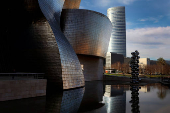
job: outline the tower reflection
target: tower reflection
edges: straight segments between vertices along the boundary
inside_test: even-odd
[[[129,86],[125,85],[127,86],[123,85],[106,85],[105,88],[105,92],[103,98],[103,104],[104,102],[107,110],[107,113],[125,113],[126,111],[126,89],[129,89]]]

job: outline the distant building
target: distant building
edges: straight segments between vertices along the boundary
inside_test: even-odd
[[[109,71],[110,69],[110,73],[112,69],[113,70],[114,69],[112,65],[115,63],[120,62],[121,64],[124,63],[124,56],[121,54],[114,53],[110,52],[107,52],[106,57],[106,70],[108,70]]]
[[[139,64],[142,68],[143,67],[147,65],[150,65],[150,58],[140,58],[139,60]]]
[[[166,64],[170,65],[170,60],[165,60]]]
[[[157,61],[155,60],[150,60],[150,65],[156,65],[157,63]]]
[[[129,57],[124,57],[124,63],[126,64],[130,64],[131,58]]]
[[[150,60],[150,65],[156,65],[157,64],[157,60]],[[166,64],[170,65],[170,61],[169,60],[165,60]]]
[[[113,7],[108,9],[107,11],[107,15],[110,20],[112,23],[113,28],[112,29],[112,36],[111,34],[108,50],[108,52],[113,52],[115,53],[124,55],[125,58],[126,56],[126,27],[125,12],[125,7],[123,6],[121,7]]]

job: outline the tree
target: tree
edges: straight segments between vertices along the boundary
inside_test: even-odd
[[[115,69],[119,71],[122,71],[123,67],[122,69],[122,64],[119,62],[117,62],[113,64],[112,63],[111,68]]]
[[[158,90],[157,94],[160,99],[164,99],[166,97],[167,91],[165,90],[169,89],[167,87],[163,87],[162,84],[157,86]]]
[[[170,73],[170,66],[169,65],[165,65],[164,68],[163,72],[165,75],[169,75]]]
[[[164,67],[166,64],[165,60],[161,57],[157,59],[157,64],[161,66],[160,71],[161,69],[161,73],[162,75],[164,71]]]
[[[167,65],[166,64],[165,60],[161,57],[157,59],[157,64],[163,65]]]
[[[151,77],[152,71],[152,66],[150,65],[146,65],[145,68],[145,74],[149,74]]]
[[[130,65],[125,63],[123,64],[122,65],[122,72],[126,74],[129,73],[130,67],[128,66]]]

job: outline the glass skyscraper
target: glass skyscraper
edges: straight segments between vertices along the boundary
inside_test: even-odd
[[[125,7],[123,6],[119,7],[113,7],[108,9],[107,11],[107,15],[110,20],[111,21],[113,26],[112,31],[112,32],[109,44],[108,51],[109,52],[113,52],[115,53],[124,55],[125,58],[126,56],[126,27],[125,12]]]

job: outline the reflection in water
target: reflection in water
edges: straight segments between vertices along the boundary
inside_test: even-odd
[[[132,84],[130,89],[131,91],[131,101],[128,102],[132,103],[131,108],[132,108],[131,111],[133,113],[140,113],[139,106],[140,108],[139,103],[139,93],[138,92],[140,87],[133,85]]]
[[[170,88],[166,86],[162,85],[158,83],[154,84],[150,84],[143,86],[139,86],[142,88],[138,91],[135,87],[131,87],[128,85],[103,85],[103,82],[97,81],[93,81],[95,82],[87,82],[85,88],[82,88],[64,91],[65,92],[56,93],[52,92],[52,94],[47,93],[47,96],[22,99],[10,101],[0,102],[0,113],[77,113],[75,112],[82,113],[132,113],[133,110],[136,113],[140,111],[142,113],[169,113],[170,109]],[[139,94],[140,95],[136,95],[134,94]],[[140,103],[139,102],[139,97],[140,99]],[[129,103],[129,101],[131,102],[133,103]],[[134,89],[136,90],[131,90]]]
[[[103,81],[94,81],[92,82],[86,82],[85,87],[85,91],[82,102],[81,103],[80,107],[78,112],[83,113],[81,112],[85,113],[83,112],[92,113],[90,112],[95,113],[93,112],[100,113],[98,112],[107,113],[104,111],[106,111],[103,103],[101,103],[103,95]]]
[[[160,99],[164,99],[166,96],[167,91],[168,87],[166,86],[162,86],[162,84],[158,85],[157,86],[158,90],[159,89],[157,93],[157,94]]]
[[[46,113],[77,113],[78,110],[80,106],[83,96],[85,88],[80,88],[78,89],[69,90],[62,92],[64,93],[54,93],[47,95],[46,111]]]
[[[0,102],[0,113],[77,113],[77,112],[79,108],[84,94],[85,88],[77,88],[79,89],[74,89],[61,92],[47,92],[47,96],[38,97],[23,99],[14,100],[8,101]]]
[[[119,85],[106,85],[105,88],[105,92],[103,98],[103,104],[104,102],[107,110],[107,113],[125,113],[126,111],[126,92],[124,90],[126,89],[123,87],[119,87]]]
[[[140,86],[139,92],[140,90],[140,92],[144,92],[145,93],[150,92],[150,86],[149,86],[145,85],[147,86]]]

